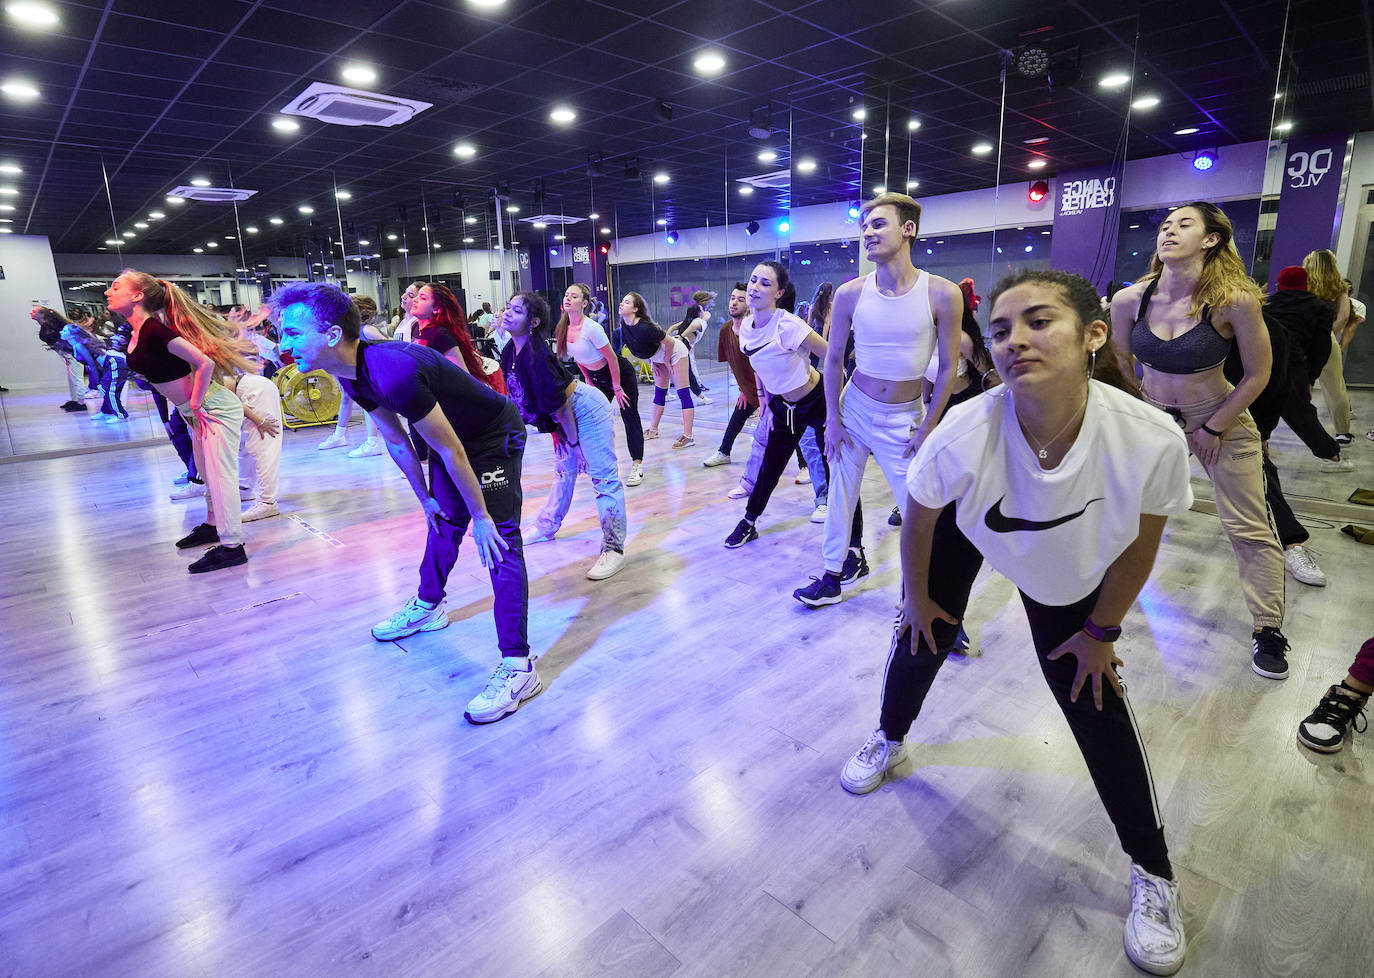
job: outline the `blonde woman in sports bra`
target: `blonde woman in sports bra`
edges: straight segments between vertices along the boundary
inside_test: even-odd
[[[1288,643],[1281,630],[1284,617],[1284,559],[1264,497],[1261,439],[1247,409],[1268,383],[1273,356],[1261,311],[1263,294],[1247,274],[1234,246],[1232,224],[1213,203],[1194,202],[1174,209],[1160,225],[1150,270],[1139,282],[1118,292],[1112,300],[1112,318],[1118,329],[1129,327],[1131,352],[1143,366],[1143,389],[1148,401],[1173,416],[1186,433],[1189,447],[1213,482],[1219,519],[1232,545],[1239,569],[1241,588],[1253,620],[1252,669],[1264,678],[1286,679]],[[1244,365],[1244,376],[1234,389],[1223,377],[1222,365],[1233,341]]]

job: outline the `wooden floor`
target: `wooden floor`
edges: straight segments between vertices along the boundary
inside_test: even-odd
[[[248,567],[194,578],[171,543],[203,515],[202,504],[167,501],[178,461],[167,443],[0,463],[0,975],[199,976],[1042,976],[1135,975],[1120,946],[1129,867],[1028,649],[1028,631],[1012,586],[984,570],[968,618],[983,655],[949,663],[914,730],[904,778],[860,799],[840,789],[837,770],[873,727],[898,577],[896,538],[874,467],[865,486],[873,573],[838,606],[810,612],[789,596],[819,565],[820,527],[809,523],[810,487],[780,485],[754,545],[729,552],[721,544],[743,507],[723,496],[741,474],[747,436],[730,468],[702,469],[717,435],[703,428],[693,450],[671,452],[678,414],[672,409],[632,491],[627,569],[603,584],[583,579],[600,543],[589,486],[582,484],[563,537],[529,550],[532,642],[547,689],[508,721],[473,728],[461,714],[496,662],[489,582],[468,553],[450,581],[451,627],[389,645],[373,642],[367,629],[413,594],[424,529],[414,498],[388,458],[316,452],[322,429],[287,432],[281,518],[248,525]],[[1288,583],[1292,677],[1277,684],[1248,669],[1248,624],[1231,555],[1213,515],[1197,510],[1170,522],[1157,568],[1118,646],[1145,735],[1184,897],[1191,951],[1184,975],[1357,977],[1374,970],[1374,733],[1332,758],[1296,746],[1295,728],[1373,630],[1369,550],[1314,519],[1312,548],[1333,583],[1323,590]],[[1298,508],[1326,513],[1356,485],[1374,487],[1374,445],[1357,437],[1354,475],[1322,476],[1288,436],[1275,453]],[[8,418],[33,417],[43,430],[10,431],[11,444],[91,448],[83,420],[31,409],[9,394]],[[549,441],[534,436],[526,462],[526,513],[537,510],[552,477]],[[1374,424],[1374,397],[1357,392],[1358,432]],[[728,404],[699,411],[723,420]]]

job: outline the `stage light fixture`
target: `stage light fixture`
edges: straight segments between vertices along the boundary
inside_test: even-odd
[[[848,207],[847,213],[849,218],[852,220],[858,219],[861,214],[861,208],[859,202],[851,202]]]
[[[675,245],[679,239],[679,232],[675,229],[669,229],[666,234],[666,240],[669,245]]]
[[[755,220],[751,220],[746,226],[745,230],[747,235],[751,236],[757,233],[760,229],[760,224]]]
[[[778,221],[777,228],[778,232],[782,234],[786,234],[790,232],[790,221],[785,218]]]
[[[1047,181],[1040,180],[1033,183],[1028,190],[1028,197],[1031,202],[1036,203],[1043,201],[1049,192],[1049,186]]]
[[[1195,154],[1192,164],[1196,170],[1205,172],[1210,170],[1215,167],[1218,161],[1218,155],[1216,151],[1212,150],[1202,150]]]

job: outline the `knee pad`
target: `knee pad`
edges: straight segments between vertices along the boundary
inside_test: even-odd
[[[680,405],[683,410],[692,409],[694,405],[691,396],[690,390],[685,388],[679,388],[676,392]]]
[[[665,406],[667,397],[667,388],[655,387],[655,391],[653,397],[653,403],[658,406]]]

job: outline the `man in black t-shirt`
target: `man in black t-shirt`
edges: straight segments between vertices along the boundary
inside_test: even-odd
[[[443,589],[469,525],[483,565],[489,569],[495,597],[494,614],[502,660],[484,690],[468,704],[465,715],[471,723],[490,723],[509,715],[542,687],[529,655],[527,632],[528,585],[519,524],[521,512],[520,475],[526,434],[519,413],[510,401],[436,352],[417,344],[360,342],[359,314],[347,295],[333,285],[300,283],[281,288],[270,300],[280,316],[283,351],[291,354],[302,372],[321,368],[337,378],[345,391],[374,419],[394,461],[406,476],[425,511],[428,533],[417,596],[391,618],[373,627],[373,636],[384,641],[448,626]],[[399,419],[406,418],[431,447],[430,484]]]

